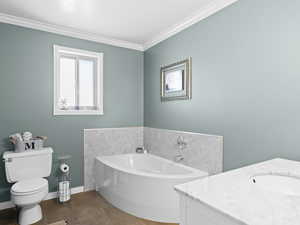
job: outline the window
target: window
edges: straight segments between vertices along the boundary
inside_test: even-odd
[[[54,48],[54,115],[103,115],[103,53],[93,52],[59,46],[55,45]]]

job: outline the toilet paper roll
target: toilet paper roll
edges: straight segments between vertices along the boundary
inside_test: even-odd
[[[63,182],[59,182],[59,201],[61,202],[65,202],[69,200],[70,200],[71,193],[70,190],[70,182],[68,181],[61,181]]]
[[[69,172],[69,166],[66,164],[64,163],[60,165],[60,168],[61,172],[65,173],[68,172]]]

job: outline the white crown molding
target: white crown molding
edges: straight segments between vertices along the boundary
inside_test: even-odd
[[[0,22],[11,24],[28,28],[39,30],[71,37],[82,39],[114,46],[143,51],[143,45],[126,41],[110,38],[105,37],[97,34],[90,33],[83,31],[63,26],[55,25],[47,23],[40,22],[35,20],[19,17],[14,16],[2,13],[0,13]]]
[[[204,19],[239,0],[212,0],[209,4],[201,9],[196,13],[189,17],[188,17],[180,23],[174,25],[165,31],[162,32],[151,39],[142,44],[135,43],[122,40],[105,37],[100,35],[79,30],[72,28],[46,23],[41,22],[25,18],[13,16],[8,14],[0,13],[0,22],[6,23],[29,28],[58,34],[71,37],[77,38],[110,45],[120,47],[142,51],[144,51],[165,40],[189,27],[198,22]]]
[[[182,22],[175,25],[163,32],[162,32],[156,36],[152,39],[144,43],[144,51],[163,41],[180,32],[198,22],[221,10],[222,9],[234,3],[239,0],[213,0],[205,7],[200,10],[195,14],[192,16],[188,17]]]
[[[4,202],[0,202],[0,210],[2,210],[15,207],[15,205],[10,201],[6,201]],[[72,195],[75,194],[79,193],[84,192],[84,188],[83,186],[79,186],[77,187],[71,188],[71,193]],[[51,199],[55,199],[57,196],[57,192],[50,192],[50,194],[49,192],[43,201]]]

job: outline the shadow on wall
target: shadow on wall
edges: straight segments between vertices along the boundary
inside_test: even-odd
[[[5,165],[3,160],[1,160],[0,164],[0,177],[1,177],[5,178],[5,179],[0,179],[0,202],[9,200],[10,192],[10,186],[11,186],[6,180],[5,170]],[[4,151],[3,152],[10,150],[14,149],[13,148],[12,144],[9,142],[9,138],[5,138],[0,141],[0,149]],[[1,155],[1,159],[2,159],[2,153]]]

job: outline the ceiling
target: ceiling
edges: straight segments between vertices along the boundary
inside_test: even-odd
[[[58,31],[65,30],[65,34],[70,33],[78,34],[82,38],[86,36],[98,41],[112,40],[112,44],[126,47],[143,50],[154,45],[219,10],[236,1],[237,0],[47,0],[0,0],[0,22],[6,22],[30,27],[30,24],[37,29],[44,27],[54,28]]]

